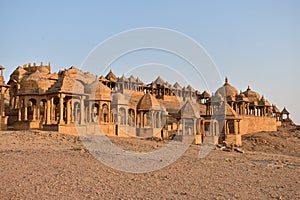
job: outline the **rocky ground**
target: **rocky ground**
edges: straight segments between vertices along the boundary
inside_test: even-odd
[[[217,149],[213,150],[204,158],[198,157],[201,146],[192,145],[177,161],[166,167],[159,170],[147,173],[127,173],[110,168],[99,161],[85,148],[79,138],[53,132],[31,131],[14,132],[10,131],[0,132],[0,175],[1,179],[0,190],[0,199],[300,199],[300,131],[295,128],[288,128],[270,133],[259,133],[244,136],[244,153],[222,151]],[[115,144],[128,151],[145,152],[155,151],[165,146],[168,142],[152,140],[144,140],[124,138],[108,138]]]

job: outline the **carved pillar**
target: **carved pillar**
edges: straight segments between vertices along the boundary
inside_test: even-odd
[[[22,120],[21,116],[22,118],[22,114],[21,110],[22,112],[22,108],[21,105],[18,109],[18,121],[21,121]]]
[[[59,124],[64,124],[63,115],[63,109],[64,107],[63,108],[64,104],[63,106],[64,100],[64,96],[66,95],[60,94],[59,101]]]
[[[5,116],[4,105],[4,87],[2,87],[1,90],[1,107],[0,105],[1,111],[0,109],[1,116],[5,117],[3,116]]]
[[[140,119],[141,127],[140,125],[141,128],[144,127],[144,119],[143,110],[142,112],[141,110],[140,115],[141,121]]]
[[[84,124],[84,101],[85,97],[83,96],[82,95],[80,102],[80,124]]]
[[[35,121],[36,119],[36,105],[32,105],[33,111],[32,117],[32,121]]]
[[[66,112],[67,118],[67,124],[70,124],[71,120],[71,100],[70,99],[66,101],[67,113]]]
[[[40,120],[40,101],[36,106],[36,119],[39,120]]]
[[[51,122],[50,123],[51,119],[51,98],[47,100],[47,107],[46,120],[46,124],[48,124],[48,126]]]
[[[151,127],[154,128],[155,128],[156,121],[155,118],[155,112],[153,111],[151,111]]]
[[[28,119],[27,105],[27,101],[25,99],[24,102],[24,121],[27,121]]]

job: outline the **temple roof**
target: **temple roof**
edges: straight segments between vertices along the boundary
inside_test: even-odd
[[[190,85],[189,85],[185,88],[190,91],[195,92],[195,89]]]
[[[156,80],[153,82],[159,85],[163,85],[165,82],[159,75]]]
[[[211,96],[208,92],[204,91],[201,95],[201,99],[202,98],[206,99],[211,97]]]
[[[118,77],[118,82],[127,82],[128,81],[124,74],[119,78]]]
[[[258,101],[260,100],[260,96],[259,93],[256,92],[250,89],[250,86],[248,86],[247,90],[242,93],[247,97],[250,102]]]
[[[223,116],[221,115],[228,117],[237,117],[238,115],[228,103],[223,103],[219,109],[214,115]]]
[[[281,114],[290,114],[285,107],[284,108],[281,112]]]
[[[182,118],[200,118],[200,108],[198,104],[197,103],[193,103],[189,100],[188,99],[179,111],[178,114],[179,116],[177,117]]]
[[[175,88],[181,90],[182,88],[182,86],[177,82],[172,86]]]
[[[273,112],[276,113],[281,113],[279,109],[278,109],[276,105],[272,105],[273,109]]]
[[[153,95],[152,96],[148,90],[147,92],[139,101],[137,105],[137,110],[145,111],[154,110],[162,110],[162,107],[157,100]]]
[[[131,82],[135,82],[136,78],[132,75],[127,79]]]
[[[0,66],[0,70],[5,69],[1,64]]]
[[[114,73],[113,73],[111,69],[108,74],[107,74],[105,78],[109,80],[109,81],[116,82],[118,81],[118,79]]]
[[[102,74],[99,79],[99,81],[104,82],[108,82],[110,80],[107,80]]]
[[[263,95],[258,104],[258,105],[263,106],[271,106],[271,105],[268,100],[265,99]]]
[[[238,92],[237,89],[232,86],[228,83],[228,79],[226,76],[225,81],[225,82],[223,86],[219,88],[216,92],[216,94],[218,93],[224,97],[235,96],[239,93]]]

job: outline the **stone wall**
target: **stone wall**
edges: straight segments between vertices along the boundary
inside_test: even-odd
[[[241,118],[240,125],[240,131],[241,135],[259,132],[264,131],[277,131],[277,125],[276,118],[272,117],[267,117],[249,116],[238,116]]]

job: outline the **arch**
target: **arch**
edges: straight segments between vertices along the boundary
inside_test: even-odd
[[[231,120],[227,122],[228,132],[230,134],[234,134],[235,133],[234,128],[234,121]]]
[[[131,126],[135,126],[135,110],[131,108],[128,110],[128,125]]]
[[[27,108],[27,112],[28,120],[36,120],[37,118],[36,108],[37,106],[37,100],[34,98],[30,98],[28,101],[27,106],[26,104]]]
[[[120,125],[126,125],[126,111],[124,107],[120,107],[119,109],[119,113],[120,119],[119,121]]]
[[[93,103],[91,106],[91,114],[90,112],[91,116],[91,122],[97,122],[99,119],[99,109],[100,107],[98,103]]]
[[[47,100],[43,98],[42,100],[41,98],[39,105],[40,107],[39,114],[41,118],[42,123],[45,123],[46,121],[46,116],[47,110],[46,112],[47,106]]]
[[[102,116],[103,122],[108,123],[109,121],[109,108],[107,104],[103,104],[102,107]]]
[[[75,123],[79,123],[80,119],[80,113],[81,115],[80,110],[80,103],[78,102],[74,102],[73,107],[73,118]]]

